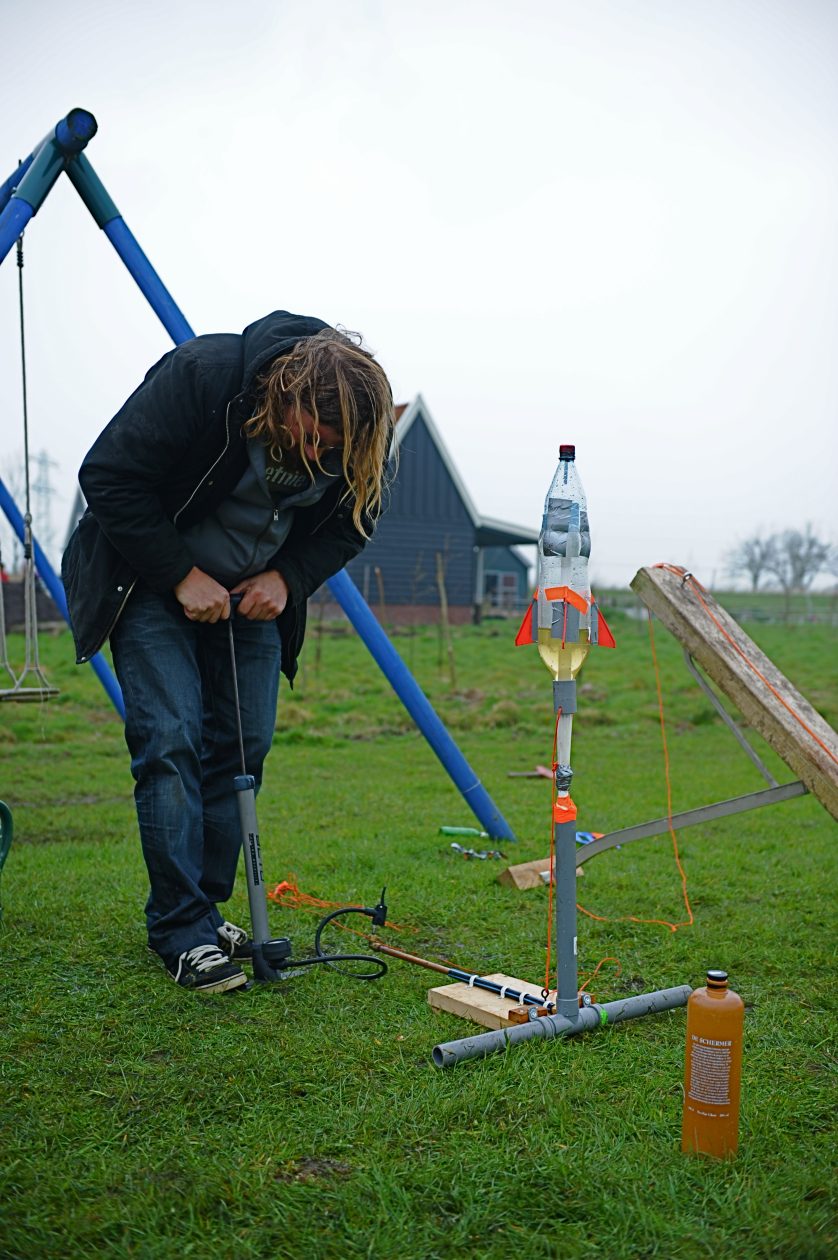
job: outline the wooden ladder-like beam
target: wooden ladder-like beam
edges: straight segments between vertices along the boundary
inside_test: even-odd
[[[838,735],[711,595],[687,576],[668,568],[643,567],[637,572],[630,586],[649,609],[678,640],[707,675],[738,709],[747,723],[761,735],[833,817],[838,818]]]

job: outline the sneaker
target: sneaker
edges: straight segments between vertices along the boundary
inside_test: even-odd
[[[167,967],[168,973],[176,983],[185,988],[203,992],[222,992],[235,989],[247,983],[247,979],[242,969],[217,947],[212,945],[201,945],[184,952],[172,966]]]
[[[218,943],[219,947],[230,960],[249,961],[253,959],[253,943],[246,930],[226,921],[217,928]]]

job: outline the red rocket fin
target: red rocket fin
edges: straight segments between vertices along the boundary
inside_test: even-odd
[[[598,645],[603,647],[612,648],[616,648],[616,642],[612,633],[609,628],[599,605],[597,603],[598,623]],[[596,603],[592,595],[592,604]]]
[[[532,601],[528,607],[516,636],[515,641],[515,646],[531,645],[533,641],[532,628],[532,621],[534,601]]]

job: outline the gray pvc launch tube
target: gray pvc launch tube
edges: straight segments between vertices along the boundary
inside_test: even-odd
[[[577,1020],[571,1021],[560,1015],[538,1017],[526,1023],[441,1044],[434,1048],[432,1054],[434,1064],[439,1067],[449,1067],[470,1059],[482,1058],[516,1044],[535,1038],[550,1038],[573,1035],[582,1031],[686,1005],[692,991],[688,984],[664,990],[647,993],[607,1003],[580,1008]]]
[[[555,932],[557,968],[556,980],[557,990],[556,1013],[572,1022],[576,1021],[578,1008],[576,849],[576,822],[554,822],[554,864]],[[570,761],[573,715],[577,711],[575,679],[553,682],[554,711],[557,719],[554,782],[555,804],[567,799],[572,775]]]
[[[576,822],[554,823],[555,885],[555,929],[557,972],[557,1013],[574,1022],[578,1004],[577,933],[576,921]]]

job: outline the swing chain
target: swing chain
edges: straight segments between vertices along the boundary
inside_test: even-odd
[[[0,667],[5,668],[13,680],[13,687],[0,690],[0,700],[46,700],[58,694],[58,690],[50,685],[41,668],[39,653],[37,615],[37,597],[32,524],[29,458],[28,405],[24,311],[23,268],[24,264],[23,239],[23,233],[17,241],[17,251],[24,445],[25,487],[25,503],[23,553],[24,630],[25,656],[23,671],[16,679],[8,661],[2,593],[0,591]]]

